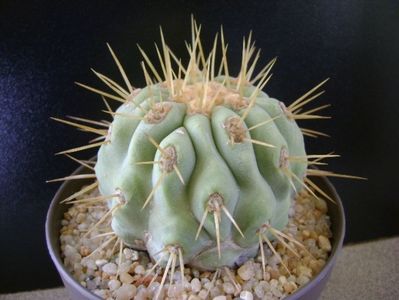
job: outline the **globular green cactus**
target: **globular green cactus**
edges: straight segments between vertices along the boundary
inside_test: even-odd
[[[100,135],[104,141],[60,152],[69,153],[101,145],[95,166],[97,182],[84,190],[92,189],[98,185],[101,196],[91,200],[108,200],[114,233],[127,245],[137,249],[145,249],[158,265],[166,266],[166,273],[171,266],[188,264],[198,268],[212,270],[220,267],[237,265],[256,255],[264,241],[271,247],[270,239],[293,239],[281,232],[288,222],[289,207],[296,193],[305,187],[312,195],[316,192],[329,197],[305,176],[338,175],[331,172],[307,169],[309,164],[319,164],[321,159],[336,155],[306,155],[303,135],[316,136],[324,134],[314,130],[299,128],[295,120],[326,118],[313,113],[326,107],[326,105],[303,112],[303,107],[321,94],[316,91],[324,81],[288,106],[261,91],[270,79],[275,58],[255,75],[255,66],[259,56],[250,37],[244,40],[241,68],[237,77],[230,76],[226,54],[227,48],[221,31],[221,63],[216,65],[217,36],[209,56],[205,56],[199,37],[199,27],[193,22],[192,42],[188,44],[189,62],[185,68],[162,39],[162,49],[157,51],[160,61],[160,73],[140,48],[144,58],[142,65],[147,85],[144,89],[134,89],[111,48],[110,50],[127,86],[127,90],[100,73],[94,72],[115,94],[106,93],[85,85],[80,85],[105,97],[123,102],[115,112],[107,103],[107,112],[113,115],[112,124],[100,123],[84,119],[79,121],[105,126],[106,130],[61,120],[63,122]]]
[[[271,99],[247,81],[240,92],[231,78],[217,78],[207,81],[201,73],[189,79],[185,85],[177,79],[171,80],[175,90],[174,95],[164,83],[157,83],[143,89],[134,97],[119,107],[110,128],[109,142],[101,146],[95,168],[101,194],[105,195],[120,194],[111,205],[119,208],[113,213],[112,228],[129,246],[136,247],[143,245],[157,261],[162,255],[162,250],[171,245],[181,247],[184,262],[201,268],[210,269],[226,265],[233,265],[244,258],[254,256],[258,248],[257,230],[266,223],[277,229],[282,229],[288,221],[288,211],[293,194],[293,188],[290,183],[291,175],[302,182],[307,166],[306,162],[290,163],[288,159],[290,155],[305,157],[305,152],[302,134],[295,122],[287,117],[279,101]]]
[[[112,201],[113,212],[112,229],[127,245],[137,248],[144,247],[156,261],[161,260],[165,264],[169,257],[162,251],[170,247],[180,249],[184,263],[204,269],[214,269],[221,266],[231,266],[256,254],[259,246],[257,233],[265,223],[277,229],[283,229],[288,220],[288,212],[294,190],[301,188],[307,165],[303,136],[295,121],[281,102],[266,95],[261,89],[270,77],[269,72],[275,61],[270,62],[256,80],[251,80],[252,69],[246,66],[254,49],[250,41],[246,41],[243,58],[244,64],[237,79],[230,77],[226,66],[219,74],[215,74],[215,47],[207,60],[203,56],[196,31],[194,32],[193,45],[190,49],[190,62],[187,68],[181,68],[180,76],[175,74],[170,64],[173,56],[167,46],[163,44],[164,58],[161,62],[165,74],[165,81],[155,70],[153,74],[159,82],[151,82],[147,73],[148,86],[141,90],[135,90],[115,112],[106,143],[101,146],[95,168],[101,195],[119,194]],[[300,162],[289,162],[291,156],[305,158]],[[156,70],[148,60],[147,67]]]

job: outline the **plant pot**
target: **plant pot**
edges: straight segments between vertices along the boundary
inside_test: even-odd
[[[89,183],[90,180],[74,180],[64,182],[59,189],[51,202],[46,221],[46,240],[48,249],[51,257],[72,300],[101,299],[79,284],[65,268],[61,258],[59,235],[63,214],[68,210],[68,205],[59,204],[59,202],[80,189],[85,184]],[[318,299],[329,278],[337,257],[342,247],[345,230],[345,221],[342,203],[332,184],[325,178],[316,177],[313,181],[330,196],[337,203],[336,205],[328,201],[328,214],[331,218],[332,242],[332,250],[326,264],[320,272],[305,285],[301,287],[291,295],[284,299],[293,300]],[[74,175],[83,173],[88,170],[84,167],[80,167],[72,174]]]

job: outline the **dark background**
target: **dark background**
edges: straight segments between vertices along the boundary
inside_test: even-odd
[[[344,202],[347,216],[347,229],[346,242],[350,243],[391,236],[399,233],[398,175],[399,117],[399,2],[354,0],[342,1],[253,1],[249,4],[242,1],[220,1],[215,3],[202,1],[103,1],[0,1],[0,226],[0,293],[56,286],[61,284],[47,254],[44,237],[45,212],[59,184],[44,184],[45,180],[69,174],[77,166],[66,158],[53,156],[55,152],[86,143],[89,137],[49,120],[50,116],[78,115],[95,119],[108,117],[100,112],[103,107],[100,98],[73,85],[74,80],[101,86],[89,69],[93,67],[122,82],[104,43],[109,41],[124,64],[133,83],[138,87],[144,83],[139,64],[141,58],[136,47],[137,42],[154,58],[153,40],[159,41],[159,25],[163,26],[167,41],[177,54],[186,57],[183,40],[189,39],[191,12],[203,26],[203,41],[208,48],[211,44],[215,33],[223,23],[229,46],[229,58],[233,70],[239,70],[242,36],[252,30],[258,46],[263,49],[261,63],[265,63],[275,56],[279,57],[272,80],[266,89],[269,94],[289,103],[326,77],[332,78],[326,85],[327,93],[318,100],[319,104],[332,103],[328,113],[333,116],[333,120],[312,122],[309,127],[329,133],[332,137],[328,139],[307,139],[308,153],[325,153],[333,150],[343,156],[330,162],[330,170],[368,177],[369,181],[333,180]],[[95,152],[88,152],[85,157],[89,157]]]

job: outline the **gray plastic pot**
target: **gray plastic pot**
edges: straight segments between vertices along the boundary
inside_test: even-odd
[[[80,189],[85,184],[91,183],[89,180],[71,180],[63,183],[57,192],[52,201],[49,208],[46,221],[46,240],[48,249],[51,257],[72,300],[101,299],[79,284],[65,268],[62,262],[60,251],[59,232],[61,228],[61,220],[69,205],[59,204],[59,202]],[[325,266],[318,275],[291,295],[286,298],[288,300],[309,300],[318,299],[327,282],[338,255],[341,249],[345,232],[345,222],[343,206],[339,197],[331,183],[325,178],[314,178],[315,183],[327,193],[338,204],[335,205],[328,201],[329,215],[331,219],[333,236],[332,243],[332,251]],[[72,175],[88,172],[86,168],[80,166]]]

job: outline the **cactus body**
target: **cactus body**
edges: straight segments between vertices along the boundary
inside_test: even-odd
[[[107,137],[109,142],[101,146],[95,168],[101,195],[120,195],[109,202],[110,207],[116,208],[112,218],[112,229],[128,246],[147,250],[151,257],[165,265],[168,259],[163,252],[168,247],[179,247],[183,257],[183,262],[199,268],[212,270],[221,266],[233,266],[256,254],[259,246],[257,233],[265,223],[281,230],[287,223],[290,204],[296,190],[301,189],[307,166],[306,161],[290,162],[288,156],[306,157],[302,133],[283,105],[277,100],[270,97],[248,81],[242,82],[238,90],[237,79],[225,75],[208,79],[204,72],[194,69],[186,82],[177,78],[153,84],[135,93],[117,109]]]

